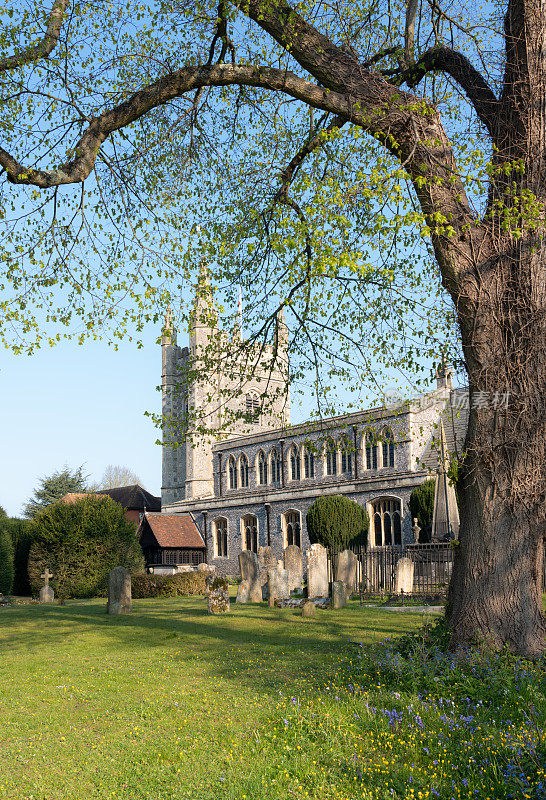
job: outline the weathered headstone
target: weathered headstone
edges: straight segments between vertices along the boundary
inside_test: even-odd
[[[131,581],[130,573],[122,566],[118,566],[110,571],[108,578],[108,591],[107,614],[119,614],[130,613],[132,606]]]
[[[308,567],[307,580],[308,598],[321,597],[327,597],[329,593],[328,570],[327,550],[321,545],[315,542],[307,551],[307,563]]]
[[[40,603],[54,602],[54,591],[49,584],[49,579],[53,577],[48,568],[45,568],[44,572],[41,576],[45,582],[44,586],[40,590],[39,597]]]
[[[230,610],[230,603],[228,585],[226,579],[219,577],[215,577],[211,582],[209,586],[209,591],[207,599],[208,614],[219,614],[228,613]]]
[[[269,570],[276,567],[276,560],[272,548],[269,546],[260,546],[258,552],[258,559],[259,581],[262,588],[262,598],[266,601],[268,598],[268,576]]]
[[[214,566],[209,565],[204,562],[202,562],[197,565],[197,571],[200,572],[210,573],[214,572]]]
[[[238,590],[236,602],[240,603],[257,602],[262,602],[262,591],[259,576],[258,561],[256,553],[248,550],[243,550],[239,555],[239,564],[242,580]]]
[[[302,617],[307,618],[311,618],[316,616],[316,607],[313,601],[308,601],[303,604],[302,610]]]
[[[290,597],[289,582],[289,574],[287,570],[283,568],[281,560],[276,567],[269,570],[268,583],[268,588],[269,594],[273,594],[275,600],[282,600]]]
[[[301,550],[297,545],[289,545],[284,551],[284,567],[288,572],[289,576],[288,580],[289,586],[289,591],[297,590],[302,592],[303,588],[303,558]]]
[[[409,557],[403,557],[398,560],[396,564],[395,583],[395,594],[400,594],[403,592],[409,595],[413,590],[414,568],[414,563]]]
[[[356,588],[357,566],[358,560],[355,553],[348,549],[339,553],[337,557],[336,570],[336,580],[344,582],[349,597]]]
[[[337,609],[343,608],[346,604],[347,600],[347,592],[345,583],[342,581],[334,581],[332,584],[332,608]]]

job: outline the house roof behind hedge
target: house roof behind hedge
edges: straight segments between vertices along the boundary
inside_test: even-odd
[[[156,512],[161,510],[161,498],[153,495],[139,485],[126,486],[97,491],[98,494],[105,494],[109,496],[114,500],[127,509],[135,509],[141,511],[149,511]]]
[[[150,540],[150,533],[160,547],[173,548],[194,548],[205,549],[205,544],[198,527],[190,514],[176,514],[172,515],[159,513],[146,512],[141,522],[139,530],[141,544],[147,544]]]

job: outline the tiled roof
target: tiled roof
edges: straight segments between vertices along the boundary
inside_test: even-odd
[[[148,527],[160,547],[181,548],[204,548],[205,544],[198,527],[190,514],[167,514],[146,512],[141,522],[140,529],[141,539]]]
[[[141,511],[161,511],[161,498],[154,496],[150,493],[138,485],[127,486],[101,490],[97,493],[107,495],[127,509],[135,509]]]
[[[68,493],[59,500],[68,504],[74,504],[80,500],[87,497],[91,496],[95,493],[84,492],[86,493]]]

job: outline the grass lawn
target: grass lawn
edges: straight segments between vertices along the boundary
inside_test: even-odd
[[[540,666],[501,657],[451,656],[423,651],[404,659],[389,646],[373,644],[419,627],[425,618],[419,614],[397,614],[362,608],[354,601],[344,610],[319,612],[316,619],[306,623],[295,610],[233,605],[230,616],[207,616],[204,598],[184,598],[169,600],[138,600],[130,617],[108,617],[102,601],[73,601],[64,606],[18,606],[0,609],[0,796],[1,800],[180,799],[209,800],[391,798],[546,798],[542,732],[546,714]]]

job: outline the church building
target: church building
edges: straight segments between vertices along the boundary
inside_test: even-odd
[[[169,313],[162,341],[163,455],[162,514],[189,515],[204,537],[206,560],[224,575],[238,575],[238,555],[244,548],[257,552],[260,546],[269,545],[280,559],[284,548],[294,543],[304,550],[310,546],[306,525],[306,511],[319,496],[343,494],[366,508],[370,522],[367,547],[374,548],[413,543],[409,503],[410,492],[435,472],[438,462],[439,427],[442,423],[449,452],[461,452],[467,425],[467,391],[453,389],[451,370],[440,369],[435,389],[414,400],[394,406],[382,406],[314,422],[290,425],[290,404],[288,380],[288,332],[281,314],[277,319],[274,341],[263,348],[249,375],[245,373],[245,362],[231,359],[229,367],[224,368],[221,356],[205,368],[205,354],[212,342],[218,350],[243,352],[240,329],[230,337],[218,328],[213,296],[204,272],[198,285],[188,347],[181,347]]]

